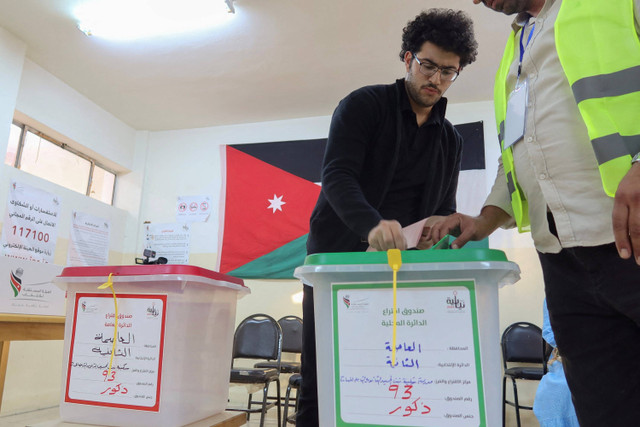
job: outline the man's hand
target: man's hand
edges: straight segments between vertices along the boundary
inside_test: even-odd
[[[428,249],[438,242],[437,240],[432,240],[427,238],[432,226],[437,223],[445,219],[447,217],[435,215],[428,218],[424,224],[422,233],[417,245],[416,248],[421,250]]]
[[[510,218],[508,214],[500,208],[493,206],[485,206],[478,217],[473,217],[459,213],[455,213],[432,225],[429,233],[426,239],[436,242],[448,234],[459,236],[451,244],[451,248],[456,249],[463,247],[469,241],[477,241],[485,238],[501,225],[505,223]]]
[[[451,248],[456,249],[464,246],[469,240],[480,240],[485,237],[478,237],[480,234],[479,230],[480,226],[478,217],[473,217],[458,213],[454,213],[443,220],[433,225],[427,238],[435,242],[437,242],[448,234],[455,235],[459,233],[459,237],[451,243]]]
[[[385,251],[389,249],[393,249],[406,250],[407,246],[406,240],[402,232],[402,228],[399,222],[394,220],[381,220],[378,225],[371,230],[368,235],[368,242],[371,247],[378,251]]]
[[[634,255],[636,263],[640,264],[640,164],[634,164],[622,180],[619,185],[615,196],[612,217],[613,228],[616,246],[621,258],[627,259]]]

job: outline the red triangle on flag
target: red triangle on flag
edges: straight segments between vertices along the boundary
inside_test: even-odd
[[[320,190],[319,186],[226,145],[226,180],[223,239],[220,252],[220,272],[226,273],[269,253],[309,232],[309,219],[318,197]]]

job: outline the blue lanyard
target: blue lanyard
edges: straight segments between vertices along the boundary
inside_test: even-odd
[[[527,25],[528,25],[529,20],[523,25],[521,32],[520,41],[520,52],[517,77],[519,82],[519,79],[521,74],[522,64],[524,53],[526,48],[530,42],[535,29],[535,22],[532,26],[530,33],[529,33],[526,45],[523,44],[524,33]]]

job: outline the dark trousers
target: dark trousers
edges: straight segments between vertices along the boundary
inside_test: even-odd
[[[640,267],[632,260],[621,260],[613,243],[595,247],[564,248],[559,254],[539,254],[545,281],[545,289],[551,324],[562,359],[565,372],[581,427],[640,427]]]
[[[316,359],[315,330],[313,287],[304,285],[303,312],[303,326],[301,364],[301,369],[302,381],[300,391],[299,408],[296,415],[296,427],[319,427],[318,412],[317,378]]]

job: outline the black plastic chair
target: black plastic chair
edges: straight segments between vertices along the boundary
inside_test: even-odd
[[[253,401],[253,393],[249,392],[247,409],[228,408],[232,410],[239,410],[247,413],[247,420],[252,412],[261,412],[260,427],[264,426],[265,415],[268,409],[277,406],[278,416],[278,426],[281,422],[280,391],[280,381],[279,377],[282,345],[282,329],[276,320],[265,314],[256,314],[248,317],[241,322],[236,329],[234,336],[232,363],[230,375],[230,382],[236,384],[263,384],[263,402]],[[261,359],[275,362],[275,367],[261,368],[243,368],[235,366],[236,359]],[[275,403],[267,403],[269,387],[272,382],[275,382],[277,395]],[[261,409],[252,409],[253,403],[261,403]]]
[[[298,373],[292,374],[289,379],[289,382],[285,396],[284,410],[282,427],[287,427],[287,423],[296,424],[296,415],[298,410],[299,398],[299,390],[301,386],[302,380],[302,376]],[[289,402],[292,388],[296,390],[295,404],[291,405]],[[294,413],[289,416],[288,413],[288,408],[294,406]]]
[[[547,371],[546,361],[553,349],[543,340],[541,328],[529,322],[516,322],[507,327],[502,335],[501,344],[504,372],[502,386],[502,426],[505,427],[505,413],[506,405],[515,406],[517,426],[521,427],[520,410],[533,410],[532,406],[519,404],[516,380],[530,380],[539,381]],[[512,381],[514,401],[506,400],[506,382],[508,377]],[[517,363],[530,365],[522,366],[510,366]]]
[[[291,316],[285,316],[279,319],[278,322],[282,329],[283,338],[282,345],[282,353],[302,354],[302,319],[297,316],[289,315]],[[300,373],[300,361],[281,361],[280,366],[280,373],[288,374],[290,373]],[[276,362],[259,362],[254,365],[254,367],[261,368],[276,367]]]
[[[299,316],[290,315],[280,318],[278,321],[282,329],[283,334],[282,353],[288,353],[300,355],[302,351],[302,320]],[[280,374],[293,374],[300,373],[301,362],[297,361],[281,361],[280,370]],[[275,368],[277,362],[273,361],[255,363],[254,367],[259,368]],[[277,397],[269,396],[268,400],[278,400]],[[288,401],[284,403],[286,411]]]

